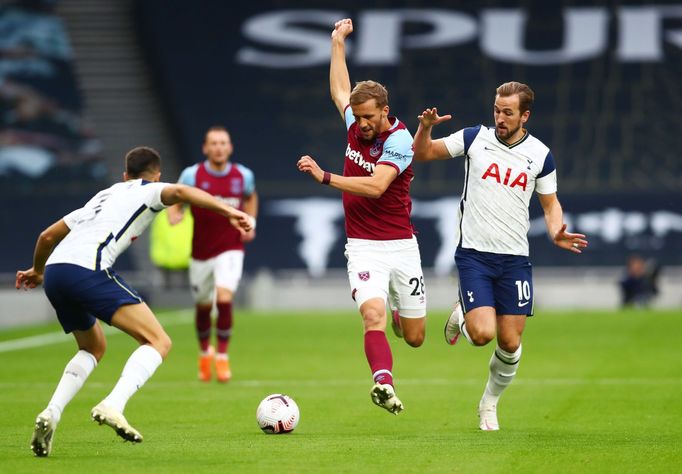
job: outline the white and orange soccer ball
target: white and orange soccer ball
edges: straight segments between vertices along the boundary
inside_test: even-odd
[[[295,401],[289,396],[282,394],[271,394],[264,398],[260,403],[257,409],[256,416],[258,424],[263,431],[268,434],[278,434],[289,433],[295,429],[298,424],[300,417],[299,409]]]

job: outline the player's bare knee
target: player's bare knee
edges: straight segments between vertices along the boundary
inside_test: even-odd
[[[467,326],[468,333],[470,337],[472,343],[476,346],[482,346],[487,344],[495,338],[495,331],[484,328],[472,329]]]
[[[503,350],[510,353],[514,353],[518,350],[521,345],[521,340],[519,339],[517,340],[512,341],[504,340],[498,340],[498,346]]]
[[[423,332],[418,332],[411,334],[404,334],[404,338],[407,344],[412,347],[419,347],[424,343],[425,336]]]
[[[378,311],[371,309],[367,309],[362,314],[363,322],[366,330],[375,330],[380,328],[384,326],[385,320],[385,316]]]

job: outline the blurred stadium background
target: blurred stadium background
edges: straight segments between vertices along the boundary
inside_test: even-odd
[[[201,144],[206,127],[223,123],[231,132],[236,151],[232,159],[254,169],[261,204],[257,240],[247,248],[246,276],[238,296],[240,305],[256,309],[353,308],[346,288],[342,210],[338,193],[323,188],[297,172],[294,164],[301,154],[312,154],[326,169],[341,172],[346,134],[328,94],[329,31],[334,21],[350,15],[356,23],[348,58],[351,80],[377,79],[389,87],[391,108],[415,133],[418,114],[428,105],[455,116],[452,122],[440,126],[437,137],[476,123],[490,124],[495,86],[510,79],[529,83],[537,94],[529,130],[552,148],[558,167],[560,196],[571,229],[588,234],[591,248],[579,257],[555,249],[547,239],[538,203],[531,208],[531,246],[538,306],[614,308],[620,304],[618,284],[629,256],[636,253],[661,270],[653,306],[682,307],[682,162],[680,152],[682,89],[682,2],[608,1],[375,1],[263,1],[240,4],[203,0],[168,2],[160,0],[28,0],[0,2],[0,220],[1,327],[49,319],[53,314],[41,292],[21,296],[12,288],[15,271],[29,266],[38,231],[86,201],[97,190],[121,178],[124,152],[137,145],[150,145],[163,153],[165,181],[175,181],[181,169],[202,159]],[[446,308],[457,296],[453,264],[455,211],[463,178],[463,165],[458,161],[415,166],[414,212],[432,308]],[[150,261],[148,237],[137,241],[116,268],[158,308],[191,304],[180,273],[169,277]]]

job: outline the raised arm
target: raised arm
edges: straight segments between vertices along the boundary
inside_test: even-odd
[[[418,118],[420,123],[413,142],[414,156],[414,161],[430,161],[440,159],[445,159],[451,157],[443,139],[432,140],[431,133],[433,126],[451,119],[451,115],[439,116],[437,112],[437,108],[427,108]]]
[[[345,39],[353,30],[352,20],[348,19],[343,19],[336,22],[334,30],[331,35],[331,41],[332,45],[331,50],[330,73],[330,90],[332,99],[343,119],[344,117],[344,109],[349,103],[351,91],[351,84],[345,58]]]
[[[554,244],[561,248],[565,249],[577,254],[582,253],[581,250],[588,246],[585,234],[571,233],[566,232],[567,225],[563,221],[563,212],[556,193],[550,194],[537,194],[543,210],[548,233]]]

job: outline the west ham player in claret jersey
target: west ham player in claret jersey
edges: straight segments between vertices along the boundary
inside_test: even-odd
[[[385,334],[387,322],[387,307],[391,308],[391,320],[394,331],[411,346],[418,347],[423,343],[425,332],[426,300],[419,249],[410,219],[411,203],[409,193],[412,176],[412,137],[402,122],[389,114],[387,90],[375,81],[358,82],[352,91],[345,59],[345,39],[353,30],[352,20],[345,19],[337,22],[333,31],[330,73],[330,88],[333,101],[346,123],[348,142],[346,149],[342,176],[323,171],[309,155],[301,157],[297,165],[300,171],[310,174],[316,181],[343,191],[343,202],[345,217],[347,267],[352,297],[358,306],[364,325],[364,346],[374,383],[370,393],[373,402],[395,415],[404,408],[394,389],[392,353]]]
[[[255,230],[245,234],[241,234],[211,213],[192,205],[191,210],[194,221],[194,230],[189,274],[192,294],[195,302],[195,325],[200,348],[199,363],[199,379],[206,382],[212,380],[212,368],[214,361],[217,381],[224,383],[231,379],[232,373],[228,352],[233,322],[233,298],[242,277],[245,243],[254,240]],[[258,200],[253,172],[243,165],[229,161],[233,151],[230,134],[223,126],[212,126],[206,133],[202,150],[207,160],[184,169],[179,179],[179,183],[199,188],[253,217],[254,226],[258,210]],[[171,224],[179,223],[183,215],[182,204],[169,208],[169,220]],[[212,321],[211,317],[214,301],[217,309],[216,328],[216,351],[210,343]]]
[[[74,334],[79,350],[68,363],[47,407],[37,416],[30,447],[36,456],[44,457],[50,454],[55,431],[65,408],[80,389],[105,353],[107,340],[97,318],[125,332],[134,338],[140,345],[130,356],[115,386],[106,398],[91,410],[92,420],[111,426],[124,440],[140,443],[144,438],[126,419],[123,414],[126,404],[154,373],[171,348],[171,341],[146,303],[112,268],[116,260],[149,225],[157,213],[167,206],[180,202],[188,203],[217,213],[229,224],[246,232],[252,229],[251,217],[200,190],[179,184],[160,183],[161,159],[156,151],[147,147],[137,147],[126,155],[124,181],[99,192],[81,208],[70,213],[43,231],[36,242],[32,268],[16,273],[16,288],[34,288],[42,283],[46,294],[65,332]]]
[[[543,209],[548,233],[555,245],[578,255],[588,244],[584,235],[566,232],[562,209],[557,197],[557,181],[554,160],[549,148],[523,128],[529,117],[535,94],[526,84],[509,82],[497,87],[494,105],[494,127],[477,126],[460,130],[440,140],[431,140],[432,126],[450,119],[451,115],[439,116],[436,108],[426,110],[419,116],[420,124],[414,143],[414,160],[425,161],[463,156],[466,170],[465,181],[458,214],[459,243],[454,256],[460,279],[460,299],[445,325],[445,337],[448,344],[455,345],[461,333],[473,345],[482,346],[497,337],[497,346],[490,360],[488,381],[478,407],[480,429],[488,431],[498,430],[497,405],[503,390],[512,382],[518,367],[522,350],[521,339],[527,317],[533,314],[533,286],[527,234],[529,227],[529,202],[534,190]]]

